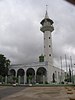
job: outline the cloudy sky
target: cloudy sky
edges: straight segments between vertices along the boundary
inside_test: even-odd
[[[48,4],[48,14],[50,18],[54,21],[54,27],[55,29],[53,33],[52,34],[53,52],[54,60],[54,64],[58,66],[58,65],[60,62],[60,56],[62,56],[64,63],[64,57],[65,53],[67,55],[67,59],[69,60],[69,56],[72,56],[73,62],[74,64],[75,58],[75,6],[72,5],[68,3],[63,0],[0,0],[0,53],[4,54],[5,56],[11,60],[11,63],[20,63],[33,62],[38,61],[38,59],[39,55],[43,54],[43,34],[44,33],[40,32],[40,21],[44,18],[46,7],[45,5]]]

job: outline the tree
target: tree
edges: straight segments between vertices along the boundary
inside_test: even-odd
[[[9,66],[10,64],[10,60],[8,58],[5,63],[5,75],[8,75]]]
[[[16,83],[18,80],[18,78],[14,76],[13,76],[12,80],[13,78],[13,83]]]
[[[9,68],[8,68],[10,64],[10,60],[9,59],[5,59],[7,58],[2,54],[0,54],[0,74],[1,76],[5,76],[9,74],[8,73]]]
[[[67,82],[72,82],[72,79],[71,70],[69,66],[69,73],[67,73],[67,76],[65,80]]]

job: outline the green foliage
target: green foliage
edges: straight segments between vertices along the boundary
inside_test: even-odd
[[[30,75],[26,78],[28,78],[28,82],[29,84],[32,83],[32,75]]]
[[[10,64],[10,60],[9,59],[5,59],[7,58],[2,54],[0,54],[0,74],[1,76],[5,76],[8,75],[8,69],[10,68],[8,68]]]
[[[67,73],[66,79],[63,81],[68,82],[72,82],[72,77],[70,67],[69,69],[69,73]]]
[[[32,80],[32,76],[30,74],[28,78],[28,79]]]
[[[14,75],[13,80],[17,80],[17,76],[16,78]]]
[[[14,76],[12,77],[13,83],[16,83],[18,80],[18,78]]]

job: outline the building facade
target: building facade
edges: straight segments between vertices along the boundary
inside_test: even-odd
[[[43,32],[44,36],[44,62],[37,62],[26,64],[19,64],[11,65],[9,69],[9,72],[10,76],[14,76],[18,77],[18,82],[19,84],[34,83],[44,83],[42,84],[56,82],[58,83],[62,81],[64,81],[64,71],[58,68],[53,66],[53,60],[52,45],[52,38],[51,33],[52,33],[54,29],[53,25],[53,21],[48,17],[48,14],[46,10],[45,18],[40,22],[42,26],[41,26],[40,30]]]

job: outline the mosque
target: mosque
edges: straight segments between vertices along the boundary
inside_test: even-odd
[[[39,62],[35,62],[26,64],[18,64],[10,65],[9,72],[10,76],[14,76],[18,78],[18,83],[21,84],[37,83],[43,83],[43,84],[47,83],[51,83],[55,82],[58,83],[62,81],[64,81],[64,74],[65,76],[64,70],[62,70],[58,68],[53,65],[53,60],[52,45],[52,38],[51,33],[52,33],[54,29],[53,25],[53,21],[49,18],[47,10],[46,11],[44,19],[39,23],[41,24],[40,31],[43,32],[44,38],[44,58],[40,56],[40,60]],[[43,61],[41,61],[41,58],[43,58]]]

